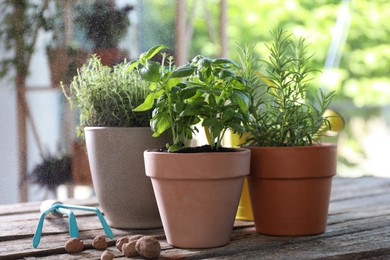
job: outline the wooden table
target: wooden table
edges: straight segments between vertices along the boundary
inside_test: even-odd
[[[355,179],[339,178],[334,179],[327,230],[323,235],[300,237],[273,237],[256,234],[253,222],[236,221],[230,244],[224,247],[202,250],[178,249],[166,244],[163,229],[151,230],[123,230],[113,229],[115,239],[122,236],[139,233],[153,235],[160,241],[162,248],[161,259],[204,259],[208,258],[223,259],[333,259],[364,259],[371,258],[390,259],[390,179],[369,177]],[[0,206],[0,259],[15,259],[19,258],[32,259],[100,259],[101,252],[92,248],[91,243],[93,238],[97,235],[104,234],[96,215],[77,211],[76,217],[80,231],[80,238],[84,240],[86,246],[85,250],[77,254],[67,254],[64,249],[65,242],[69,239],[67,218],[45,220],[42,239],[38,249],[32,248],[32,239],[39,216],[39,202],[27,203]],[[114,246],[116,240],[109,240],[109,246],[116,254],[116,259],[127,259]],[[97,206],[96,201],[92,199],[88,201],[70,201],[66,203],[75,203],[92,206]]]

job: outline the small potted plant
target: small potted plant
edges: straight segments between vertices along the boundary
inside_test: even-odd
[[[265,61],[265,71],[262,71],[258,61],[254,56],[250,48],[241,53],[242,72],[251,82],[250,90],[252,98],[249,121],[245,122],[246,129],[249,133],[247,140],[248,147],[251,151],[251,170],[248,179],[249,190],[256,228],[257,232],[270,235],[285,236],[310,235],[325,232],[332,181],[332,177],[336,174],[336,144],[320,143],[321,130],[330,128],[329,120],[324,114],[334,95],[333,93],[326,94],[321,90],[313,94],[309,89],[309,81],[313,71],[310,66],[310,56],[307,51],[307,45],[304,38],[296,39],[289,35],[282,29],[278,29],[272,32],[273,42],[267,46],[270,52],[268,61]]]
[[[47,28],[50,29],[51,35],[50,41],[46,48],[47,57],[48,57],[51,80],[51,85],[54,87],[59,87],[61,80],[64,84],[69,85],[74,75],[76,75],[79,68],[85,63],[88,58],[88,54],[87,51],[79,47],[77,43],[74,41],[68,45],[66,43],[65,36],[64,9],[63,2],[56,2],[55,5],[54,12],[45,19]]]
[[[163,55],[161,64],[141,57],[136,65],[142,66],[141,73],[142,78],[150,83],[152,91],[136,111],[142,111],[150,109],[155,105],[151,124],[154,136],[158,136],[166,131],[170,131],[173,139],[166,149],[144,151],[144,155],[146,174],[151,178],[168,243],[174,246],[184,248],[205,248],[221,246],[229,243],[243,183],[244,177],[249,173],[250,151],[244,148],[226,149],[221,146],[222,139],[227,129],[231,128],[238,132],[243,132],[242,121],[248,116],[249,96],[246,90],[246,80],[232,72],[236,66],[233,61],[226,59],[211,59],[201,56],[196,56],[190,63],[178,68],[173,68],[172,60]],[[197,147],[189,147],[187,140],[191,139],[194,132],[198,131],[199,124],[204,127],[209,138],[209,145]]]
[[[64,92],[71,103],[75,103],[80,112],[80,125],[78,129],[78,133],[85,136],[89,162],[92,176],[93,185],[100,205],[107,218],[108,223],[113,227],[120,228],[149,228],[162,227],[150,179],[145,176],[143,160],[143,151],[150,147],[163,146],[168,141],[163,138],[153,138],[149,125],[151,112],[136,113],[132,110],[143,102],[149,91],[147,85],[138,78],[138,68],[131,68],[130,63],[125,61],[111,68],[102,64],[99,58],[93,55],[74,78],[70,86],[71,94]]]
[[[72,183],[72,174],[71,169],[72,165],[72,161],[71,157],[67,154],[59,153],[55,155],[49,153],[42,156],[42,162],[36,165],[33,169],[28,178],[31,183],[37,184],[46,189],[54,195],[56,195],[56,191],[59,186],[63,184]]]
[[[86,61],[88,57],[87,52],[75,46],[55,46],[49,45],[46,49],[49,62],[51,81],[52,87],[59,87],[61,81],[66,85],[70,84],[72,79],[77,73],[77,69],[81,67]]]
[[[91,5],[81,4],[75,22],[85,31],[87,38],[93,42],[94,53],[100,57],[104,65],[111,66],[122,61],[127,55],[126,53],[118,48],[119,41],[125,36],[130,25],[128,14],[134,7],[130,5],[127,5],[122,8],[117,8],[113,1],[105,0],[97,0]]]

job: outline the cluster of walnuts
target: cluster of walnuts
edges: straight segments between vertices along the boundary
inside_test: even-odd
[[[122,237],[116,241],[116,248],[123,253],[124,256],[129,257],[134,257],[139,255],[145,258],[149,259],[156,258],[160,255],[161,249],[160,243],[154,237],[148,236],[138,235],[134,235],[129,237]],[[115,256],[114,251],[107,250],[107,242],[105,236],[96,236],[93,241],[92,244],[93,247],[98,250],[105,250],[102,254],[100,260],[112,260]],[[65,250],[69,253],[74,253],[81,252],[84,248],[84,244],[82,240],[78,238],[71,238],[66,242],[65,246]]]
[[[116,246],[125,256],[129,257],[133,257],[139,255],[143,256],[145,258],[157,258],[160,254],[161,249],[160,244],[155,238],[150,236],[135,235],[128,237],[124,237],[117,240]]]

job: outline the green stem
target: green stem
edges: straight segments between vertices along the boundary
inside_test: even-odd
[[[164,89],[165,94],[167,97],[168,102],[169,106],[169,108],[168,110],[171,127],[171,131],[173,140],[174,140],[174,144],[177,144],[179,136],[178,138],[177,132],[175,128],[176,127],[174,123],[174,119],[173,112],[174,114],[172,100],[168,89],[164,88],[164,85],[160,82],[158,82],[158,83],[162,89]]]

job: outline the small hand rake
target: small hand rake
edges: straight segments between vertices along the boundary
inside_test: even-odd
[[[101,223],[106,234],[109,238],[113,238],[113,234],[110,228],[104,218],[104,217],[98,208],[92,207],[73,205],[62,204],[61,202],[47,200],[49,201],[44,201],[41,205],[41,214],[36,231],[33,238],[33,247],[37,248],[40,242],[43,225],[45,218],[48,214],[53,217],[62,217],[62,215],[68,215],[69,229],[70,237],[74,237],[77,238],[79,233],[75,216],[72,210],[73,209],[77,210],[92,211],[96,213]]]

